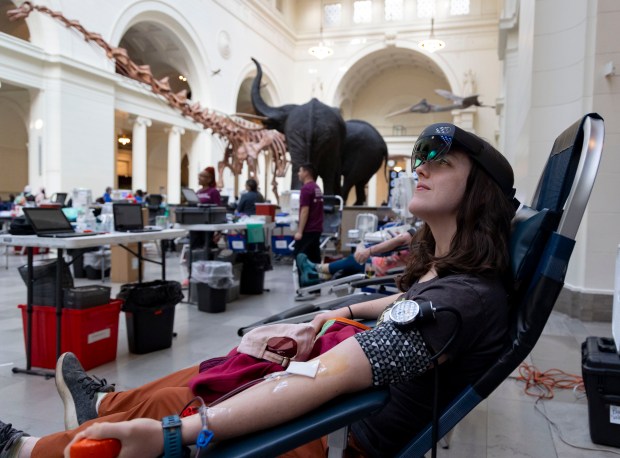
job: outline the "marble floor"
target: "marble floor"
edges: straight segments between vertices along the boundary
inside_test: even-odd
[[[620,455],[620,449],[602,447],[592,443],[589,437],[587,399],[570,391],[557,392],[554,399],[535,403],[535,399],[525,394],[523,383],[509,378],[486,400],[479,405],[454,431],[449,450],[439,450],[439,457],[536,457],[540,458]],[[238,328],[294,305],[291,266],[284,264],[265,274],[265,287],[268,291],[261,295],[245,296],[227,305],[225,313],[212,314],[198,311],[196,305],[182,303],[177,306],[174,324],[175,337],[171,348],[143,355],[130,354],[128,349],[124,316],[120,316],[117,359],[89,371],[116,384],[120,389],[133,387],[205,359],[224,354],[239,342],[236,332]],[[4,258],[0,265],[0,418],[36,436],[63,429],[62,405],[53,381],[37,376],[11,373],[12,367],[26,367],[21,315],[16,306],[25,302],[26,290],[16,268],[26,263],[26,257],[12,254],[8,257],[8,269],[4,269]],[[542,371],[556,368],[581,376],[580,345],[588,335],[611,336],[610,323],[582,322],[559,313],[553,313],[539,342],[526,361]],[[170,253],[167,264],[167,278],[180,280],[185,275],[176,253]],[[159,278],[159,266],[150,265],[146,268],[145,281]],[[76,286],[97,283],[91,280],[77,279]],[[120,284],[106,283],[112,287],[113,297],[118,291]]]

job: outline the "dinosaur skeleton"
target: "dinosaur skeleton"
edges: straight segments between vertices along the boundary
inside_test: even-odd
[[[72,28],[82,35],[87,42],[93,42],[104,50],[108,58],[115,61],[117,72],[150,87],[151,91],[162,98],[169,106],[200,124],[206,129],[210,129],[212,134],[221,139],[224,145],[224,159],[218,162],[219,179],[217,185],[223,188],[222,172],[227,166],[236,177],[241,173],[244,161],[247,163],[250,177],[256,177],[258,169],[258,157],[261,152],[265,153],[266,164],[271,164],[272,178],[271,184],[273,193],[279,200],[276,178],[285,176],[289,163],[284,135],[276,130],[265,129],[261,125],[236,116],[231,116],[206,108],[202,108],[199,103],[189,104],[186,89],[173,94],[167,76],[159,80],[154,77],[149,65],[139,65],[131,60],[126,49],[109,45],[100,34],[89,32],[77,21],[68,19],[59,12],[26,1],[18,7],[7,12],[9,20],[14,21],[27,18],[33,10],[46,14],[61,22],[68,28]]]

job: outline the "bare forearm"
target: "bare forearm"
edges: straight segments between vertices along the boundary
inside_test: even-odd
[[[408,231],[390,239],[369,247],[365,248],[363,244],[357,249],[354,255],[356,261],[361,264],[367,261],[369,257],[381,254],[398,248],[402,246],[407,246],[411,241],[411,235]]]
[[[374,319],[378,318],[388,305],[398,298],[401,294],[392,295],[370,301],[354,304],[349,306],[353,314],[354,318],[370,319]],[[349,310],[348,307],[344,307],[343,310]],[[346,314],[342,316],[348,316]]]
[[[303,232],[308,220],[309,211],[309,207],[305,206],[302,206],[300,210],[298,228],[298,232],[304,233]]]
[[[326,312],[317,314],[311,322],[316,332],[319,332],[322,327],[328,320],[340,317],[355,319],[377,319],[389,304],[396,300],[401,294],[396,294],[389,296],[382,298],[350,305]]]
[[[404,233],[371,247],[373,255],[383,253],[400,247],[408,244],[411,240],[410,233],[406,232]]]
[[[355,339],[348,339],[318,358],[320,361],[319,370],[315,378],[293,375],[261,383],[209,409],[208,414],[208,426],[213,432],[216,440],[238,436],[277,425],[299,416],[342,394],[361,390],[370,386],[372,381],[371,369],[366,357]],[[183,420],[183,438],[185,443],[194,443],[201,427],[199,419],[196,415]]]
[[[209,409],[207,427],[213,431],[215,440],[223,440],[274,426],[300,416],[339,395],[364,389],[372,385],[372,372],[368,359],[355,338],[349,338],[319,357],[319,368],[315,378],[293,375],[268,380],[256,385]],[[116,438],[122,441],[121,457],[144,456],[160,456],[163,450],[163,438],[161,422],[155,420],[142,418],[125,422],[111,423],[96,423],[76,435],[72,443],[86,437],[94,439]],[[202,427],[200,416],[196,414],[182,419],[181,433],[184,444],[195,444]],[[67,457],[71,445],[70,443],[64,451]]]

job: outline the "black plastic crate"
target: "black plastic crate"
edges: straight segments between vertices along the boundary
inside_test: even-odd
[[[228,210],[224,207],[209,207],[209,224],[219,224],[228,222],[227,221],[226,215]]]
[[[111,291],[110,287],[98,285],[88,285],[74,288],[68,288],[64,290],[64,307],[72,309],[85,309],[110,303]]]
[[[586,341],[582,343],[582,371],[588,402],[588,414],[590,434],[592,442],[598,444],[620,447],[620,356],[617,352],[613,339],[598,337],[587,337]]]
[[[180,224],[218,224],[227,222],[226,215],[226,207],[208,206],[201,206],[197,207],[175,207],[176,222]]]
[[[209,207],[176,207],[175,212],[176,218],[176,222],[180,224],[208,224],[210,216],[209,215]]]

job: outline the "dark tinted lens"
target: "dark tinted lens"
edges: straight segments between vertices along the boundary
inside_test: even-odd
[[[434,135],[431,136],[420,138],[415,143],[412,154],[412,168],[414,170],[421,165],[426,162],[438,159],[449,151],[452,141],[452,137],[447,135]]]
[[[291,338],[287,337],[273,337],[269,339],[268,338],[266,350],[279,355],[280,356],[288,358],[292,358],[296,356],[297,350],[297,344],[295,340]]]

